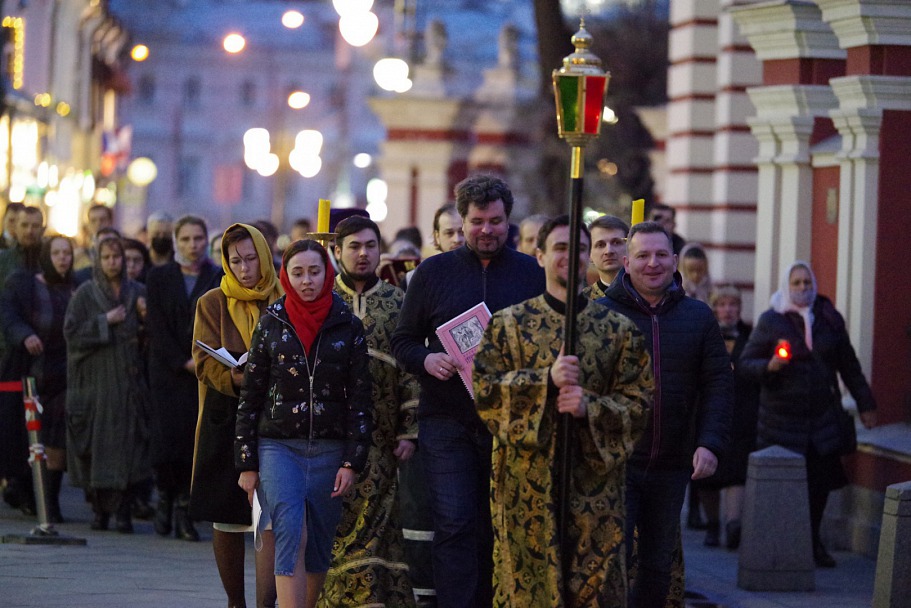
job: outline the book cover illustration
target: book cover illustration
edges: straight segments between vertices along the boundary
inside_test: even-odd
[[[464,385],[474,400],[474,395],[472,383],[472,366],[475,353],[491,317],[491,313],[485,303],[481,302],[437,328],[436,332],[447,354],[454,359],[459,367],[459,375]]]

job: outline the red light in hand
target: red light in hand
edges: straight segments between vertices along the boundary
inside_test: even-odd
[[[779,340],[778,344],[776,347],[776,355],[780,358],[785,360],[789,360],[792,355],[790,342],[786,340]]]

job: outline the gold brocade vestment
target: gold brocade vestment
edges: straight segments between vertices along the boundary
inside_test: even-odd
[[[403,548],[403,536],[398,514],[397,493],[397,460],[393,452],[399,440],[417,438],[416,414],[418,387],[415,378],[399,368],[391,354],[390,338],[396,326],[404,295],[403,291],[381,280],[361,294],[357,294],[337,275],[334,289],[363,323],[367,342],[373,381],[374,428],[367,466],[357,477],[353,491],[345,497],[345,504],[333,547],[333,557],[318,607],[367,606],[407,607],[415,605]]]
[[[569,534],[574,551],[570,565],[569,598],[562,597],[562,566],[557,531],[555,472],[558,466],[556,387],[548,387],[549,370],[562,348],[564,316],[549,305],[543,295],[494,314],[474,359],[474,382],[478,412],[494,436],[491,498],[494,532],[494,605],[500,607],[625,607],[627,591],[624,537],[625,463],[645,425],[654,384],[650,359],[642,336],[631,321],[591,301],[577,315],[580,384],[585,390],[586,417],[574,419],[573,474],[570,486]]]

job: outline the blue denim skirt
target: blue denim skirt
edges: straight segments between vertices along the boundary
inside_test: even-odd
[[[342,463],[345,443],[340,440],[278,439],[259,438],[260,490],[264,496],[264,508],[270,516],[275,537],[275,574],[289,576],[293,574],[302,538],[303,526],[306,525],[305,552],[305,571],[313,573],[327,572],[331,561],[332,547],[342,508],[342,497],[331,498],[337,473]]]

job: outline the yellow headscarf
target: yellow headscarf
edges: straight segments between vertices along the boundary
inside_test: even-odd
[[[258,229],[250,225],[237,223],[231,226],[226,232],[238,225],[247,231],[252,239],[259,259],[261,278],[253,288],[244,288],[234,275],[228,263],[229,252],[222,242],[222,265],[224,272],[220,287],[227,298],[228,313],[243,339],[245,346],[249,348],[260,314],[259,302],[266,300],[270,304],[283,295],[283,290],[278,280],[272,260],[271,251],[265,238]]]

